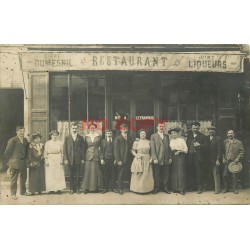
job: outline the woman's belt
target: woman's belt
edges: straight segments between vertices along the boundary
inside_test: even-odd
[[[175,153],[179,151],[179,154],[185,154],[185,152],[177,150],[174,150],[171,152]]]

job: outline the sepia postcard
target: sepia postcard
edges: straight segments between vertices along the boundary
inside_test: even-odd
[[[0,50],[0,205],[76,205],[80,204],[93,205],[166,205],[249,204],[250,193],[250,47],[246,44],[19,44],[1,44]]]

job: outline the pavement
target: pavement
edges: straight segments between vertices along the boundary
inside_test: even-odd
[[[177,193],[165,194],[167,193],[160,192],[156,194],[137,194],[125,189],[123,195],[118,194],[110,191],[110,192],[103,194],[99,193],[77,194],[70,195],[68,189],[62,191],[61,194],[51,194],[47,192],[43,192],[41,195],[23,196],[19,195],[19,183],[18,181],[17,200],[13,200],[10,196],[10,182],[7,173],[0,173],[0,205],[228,205],[226,204],[235,205],[250,205],[250,188],[240,189],[238,195],[231,192],[216,194],[212,191],[208,191],[198,194],[195,192],[188,192],[184,195]],[[26,186],[28,190],[28,185],[26,185]]]
[[[145,194],[145,195],[133,193],[128,191],[121,195],[113,192],[109,192],[104,194],[99,193],[77,194],[70,195],[68,190],[64,190],[61,194],[56,194],[42,193],[41,195],[25,196],[20,196],[18,189],[17,200],[13,200],[10,196],[9,186],[9,182],[1,182],[0,204],[3,205],[119,205],[189,205],[226,205],[224,204],[236,205],[240,204],[245,205],[249,205],[250,199],[250,189],[243,189],[239,190],[239,194],[235,194],[231,192],[226,193],[214,194],[211,190],[198,195],[196,192],[187,192],[184,196],[176,193],[167,194],[162,192],[155,194]]]

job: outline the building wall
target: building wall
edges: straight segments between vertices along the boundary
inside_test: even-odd
[[[28,133],[29,129],[28,124],[28,94],[29,96],[28,89],[28,73],[26,72],[22,72],[21,67],[21,61],[19,55],[19,53],[27,51],[27,50],[26,46],[22,45],[0,45],[0,88],[4,88],[23,89],[24,93],[24,125],[26,129],[26,133]]]

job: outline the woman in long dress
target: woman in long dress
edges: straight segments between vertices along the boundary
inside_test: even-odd
[[[36,133],[32,134],[30,138],[31,139],[30,144],[28,150],[28,156],[29,176],[29,190],[32,195],[36,193],[41,194],[42,191],[45,191],[45,176],[44,169],[43,154],[44,148],[42,143],[40,143],[40,140],[42,136],[40,133],[36,132]]]
[[[132,153],[135,157],[132,163],[131,168],[131,173],[132,171],[131,177],[130,190],[137,193],[147,193],[153,191],[154,187],[154,183],[152,167],[151,162],[152,162],[150,154],[150,141],[146,139],[146,131],[144,130],[140,130],[139,133],[140,139],[135,141],[132,148]]]
[[[173,162],[172,161],[171,182],[171,187],[173,192],[179,192],[183,195],[185,195],[186,183],[186,177],[185,160],[188,149],[186,143],[184,139],[179,137],[179,133],[181,129],[178,127],[169,130],[168,133],[171,135],[170,146],[172,152],[172,156]]]
[[[52,139],[45,143],[45,150],[44,154],[45,162],[45,177],[46,191],[50,192],[54,192],[56,191],[59,193],[64,189],[66,188],[65,176],[64,172],[63,161],[63,151],[62,142],[58,140],[58,138],[59,132],[55,130],[50,133]]]
[[[101,185],[101,180],[102,178],[100,164],[100,148],[101,136],[96,131],[96,124],[92,123],[88,126],[90,133],[86,135],[85,139],[86,147],[87,145],[86,155],[86,159],[85,163],[83,179],[81,187],[83,190],[85,195],[89,192],[99,192],[98,187],[102,186]]]

